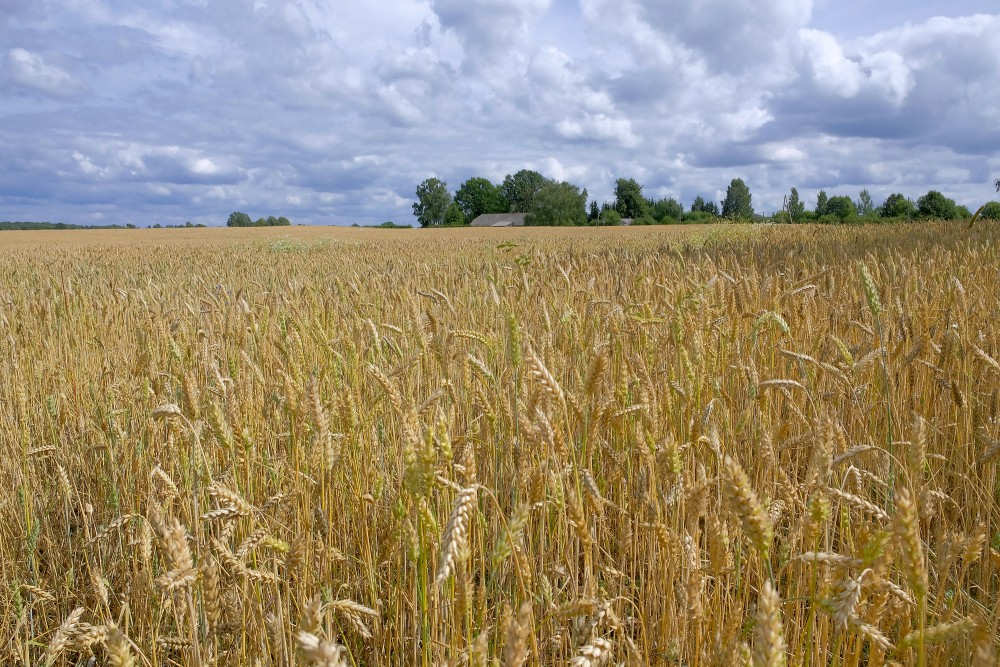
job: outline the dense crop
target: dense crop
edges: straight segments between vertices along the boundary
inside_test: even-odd
[[[0,260],[0,663],[144,665],[602,665],[810,665],[997,664],[1000,522],[996,468],[1000,457],[1000,336],[996,305],[1000,282],[996,224],[976,225],[863,228],[713,227],[676,230],[502,230],[441,232],[193,231],[180,244],[152,232],[119,232],[74,245],[49,236],[13,236]]]

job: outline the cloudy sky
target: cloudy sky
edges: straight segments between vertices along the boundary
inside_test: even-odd
[[[524,167],[584,187],[599,201],[611,198],[615,177],[635,177],[649,197],[674,196],[687,205],[697,196],[720,200],[730,179],[740,176],[750,186],[757,211],[774,211],[793,185],[811,206],[819,189],[854,197],[866,186],[877,203],[894,191],[915,198],[933,188],[973,208],[993,196],[992,177],[1000,177],[1000,13],[997,0],[381,0],[369,3],[333,0],[0,0],[0,220],[41,220],[80,223],[222,223],[234,209],[311,224],[415,222],[410,208],[418,182],[433,175],[454,189],[471,176],[485,176],[495,182]]]

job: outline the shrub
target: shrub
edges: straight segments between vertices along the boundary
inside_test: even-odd
[[[610,208],[603,211],[601,215],[599,225],[602,226],[616,226],[621,225],[621,215],[613,209]]]

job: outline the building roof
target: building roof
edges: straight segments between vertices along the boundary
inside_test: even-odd
[[[469,226],[480,227],[497,227],[524,226],[526,213],[501,213],[499,214],[483,214],[474,219]]]

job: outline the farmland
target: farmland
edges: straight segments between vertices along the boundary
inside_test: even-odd
[[[323,228],[4,232],[0,249],[0,663],[15,665],[155,665],[873,665],[997,664],[1000,578],[1000,336],[996,308],[1000,277],[997,222],[850,227],[776,226],[391,231]]]

